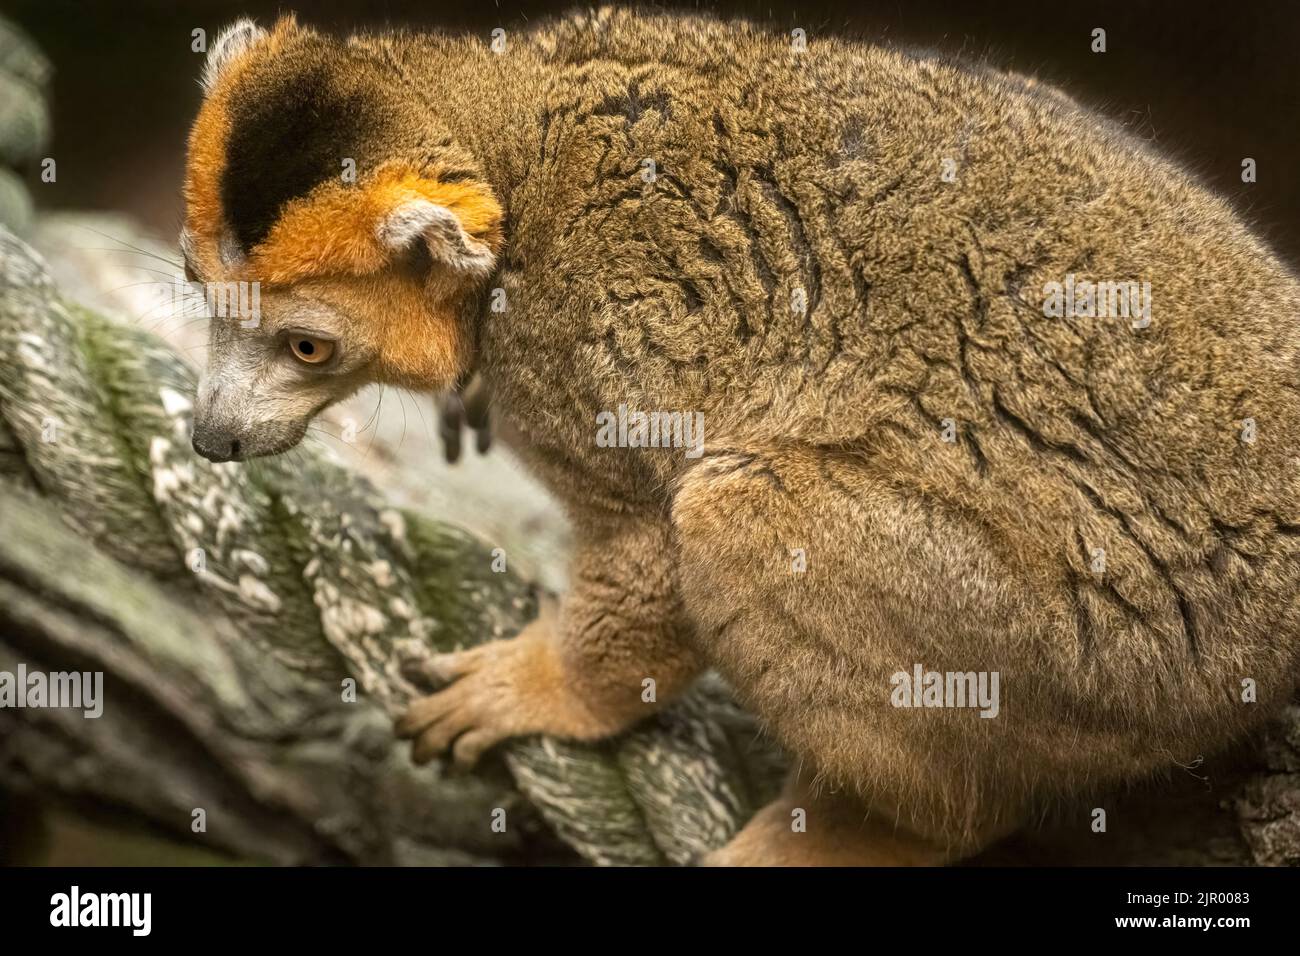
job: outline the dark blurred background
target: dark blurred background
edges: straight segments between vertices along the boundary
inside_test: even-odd
[[[1295,108],[1300,94],[1300,5],[1294,1],[1225,3],[1194,0],[1180,3],[1098,0],[1082,2],[931,0],[861,2],[666,4],[766,21],[785,30],[802,26],[811,35],[832,31],[886,43],[942,49],[1038,76],[1128,124],[1231,198],[1292,262],[1300,259],[1300,178],[1295,173],[1300,134]],[[8,10],[48,54],[56,70],[52,88],[54,137],[50,152],[58,161],[58,183],[44,184],[29,176],[38,207],[119,209],[136,215],[152,228],[169,236],[179,223],[184,138],[199,101],[200,54],[190,52],[191,30],[205,27],[209,37],[239,14],[269,22],[281,11],[295,10],[304,22],[338,31],[389,24],[475,31],[486,36],[492,28],[520,29],[573,3],[401,0],[329,0],[297,3],[144,0],[128,3],[87,0],[9,0]],[[1247,186],[1239,180],[1243,156],[1258,160],[1258,182]],[[1089,51],[1092,28],[1106,28],[1108,51],[1101,56]]]

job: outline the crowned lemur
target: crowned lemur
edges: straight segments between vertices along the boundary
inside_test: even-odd
[[[216,317],[195,409],[194,448],[216,462],[273,454],[296,444],[318,411],[373,381],[438,392],[478,372],[522,457],[564,505],[577,535],[567,595],[518,636],[435,658],[429,672],[447,686],[414,704],[399,726],[422,761],[446,751],[465,764],[508,736],[541,733],[590,741],[620,732],[679,693],[705,668],[717,669],[799,766],[784,794],[708,860],[720,863],[934,863],[965,857],[1058,803],[1195,760],[1240,738],[1289,700],[1300,654],[1300,342],[1297,277],[1225,202],[1145,143],[1058,92],[1020,76],[829,38],[780,36],[746,24],[689,16],[598,10],[503,39],[407,32],[332,39],[285,18],[268,31],[241,20],[212,47],[189,149],[183,251],[194,280],[260,283],[260,322]]]

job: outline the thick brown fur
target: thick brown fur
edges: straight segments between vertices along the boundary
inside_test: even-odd
[[[325,195],[367,222],[387,206],[364,189],[387,163],[403,163],[446,198],[442,170],[469,192],[449,205],[497,256],[490,278],[431,265],[432,306],[387,332],[383,294],[358,285],[344,324],[410,385],[447,389],[475,360],[524,456],[570,510],[579,540],[571,588],[557,616],[523,635],[437,662],[434,675],[455,682],[414,708],[403,725],[423,759],[451,746],[467,762],[505,736],[543,731],[590,739],[621,730],[646,711],[645,678],[663,704],[703,666],[717,667],[805,772],[716,862],[821,861],[936,862],[970,853],[1064,799],[1086,798],[1225,748],[1272,715],[1292,694],[1300,651],[1300,341],[1297,278],[1224,202],[1134,137],[1055,91],[1018,77],[816,36],[799,52],[788,37],[740,23],[601,10],[510,37],[501,55],[477,38],[403,35],[331,40],[283,25],[228,66],[229,89],[256,99],[250,75],[334,69],[378,104],[363,180],[353,193],[331,186],[289,203],[252,269],[293,287],[313,267],[330,274],[385,273],[362,226],[333,246],[334,214],[303,233],[298,211]],[[1043,288],[1070,275],[1150,282],[1152,322],[1045,316]],[[1000,714],[891,706],[891,674],[926,670],[1000,672]],[[596,416],[619,408],[703,412],[706,451],[597,447]],[[204,114],[191,141],[191,217],[215,272],[224,213],[207,195],[230,123]],[[790,853],[789,807],[802,802],[822,838]],[[468,337],[477,344],[434,349],[452,363],[397,357]],[[505,312],[485,307],[489,289],[504,290]],[[1258,703],[1243,702],[1243,681],[1258,686]],[[503,209],[499,235],[482,210]]]

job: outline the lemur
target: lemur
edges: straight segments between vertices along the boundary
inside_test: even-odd
[[[189,139],[182,252],[194,280],[261,284],[259,321],[215,317],[195,407],[193,447],[211,461],[243,460],[293,447],[318,412],[370,382],[440,393],[478,373],[518,452],[564,506],[576,535],[568,593],[517,636],[434,658],[427,675],[445,683],[398,721],[419,762],[445,753],[466,766],[506,737],[541,733],[589,742],[617,734],[672,700],[706,668],[719,672],[797,766],[783,794],[703,862],[722,864],[937,864],[962,859],[1056,808],[1228,748],[1274,714],[1293,692],[1300,648],[1300,340],[1297,277],[1225,201],[1126,130],[1030,78],[840,39],[787,37],[744,22],[601,8],[498,39],[400,32],[335,39],[285,18],[268,30],[242,20],[219,36],[204,67],[205,98]],[[619,409],[703,414],[704,453],[597,441],[598,419]],[[942,675],[999,675],[997,714],[904,690],[898,679],[922,670]],[[1150,284],[1143,316],[1106,313],[1105,282]]]

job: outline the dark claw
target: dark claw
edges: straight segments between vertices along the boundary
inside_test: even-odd
[[[439,397],[439,435],[443,445],[445,460],[452,465],[458,461],[461,453],[461,432],[464,419],[464,407],[459,395],[454,392]]]
[[[439,683],[433,679],[427,669],[424,661],[416,658],[403,660],[400,666],[401,674],[410,682],[430,692],[439,689]]]
[[[490,397],[481,377],[476,374],[467,381],[460,382],[454,391],[438,398],[439,419],[439,433],[446,461],[453,464],[459,460],[462,448],[462,429],[467,426],[474,431],[475,446],[479,454],[485,454],[491,446]]]

